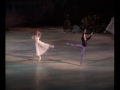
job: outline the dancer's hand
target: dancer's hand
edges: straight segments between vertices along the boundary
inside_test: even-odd
[[[106,33],[106,31],[103,32]]]
[[[32,36],[33,41],[35,37],[36,36]]]
[[[93,31],[91,34],[92,37],[93,33]]]

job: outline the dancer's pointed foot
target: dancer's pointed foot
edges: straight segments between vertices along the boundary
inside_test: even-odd
[[[82,66],[82,63],[80,63],[80,66]]]
[[[70,43],[65,43],[70,46],[74,46],[74,44]]]
[[[71,45],[71,43],[66,43],[67,45]]]
[[[54,45],[50,45],[51,48],[54,48]]]
[[[39,61],[40,62],[41,62],[40,58]]]

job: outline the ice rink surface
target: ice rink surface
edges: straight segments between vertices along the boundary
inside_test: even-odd
[[[92,38],[88,41],[88,45],[87,45],[85,54],[83,58],[83,66],[79,66],[80,54],[80,48],[71,47],[66,45],[67,42],[74,43],[80,43],[81,45],[81,33],[75,33],[77,34],[69,33],[65,33],[61,27],[49,27],[47,28],[9,28],[9,30],[6,34],[6,44],[5,42],[6,48],[6,66],[5,64],[6,72],[6,90],[114,90],[114,39],[112,35],[108,34],[99,34],[95,33]],[[31,36],[35,34],[36,30],[40,30],[42,33],[41,41],[51,44],[55,45],[55,49],[50,49],[43,55],[42,56],[42,61],[40,62],[38,61],[38,57],[36,57],[35,46],[35,42],[31,38]]]

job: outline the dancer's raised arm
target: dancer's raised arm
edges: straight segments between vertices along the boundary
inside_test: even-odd
[[[42,36],[42,32],[38,31],[37,30],[37,34],[40,38]]]
[[[93,31],[87,39],[88,40],[92,37],[93,33]]]
[[[32,37],[33,41],[35,39],[35,35],[33,35]]]

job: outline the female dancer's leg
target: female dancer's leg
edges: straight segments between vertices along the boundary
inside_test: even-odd
[[[41,56],[39,56],[39,62],[41,60]]]

